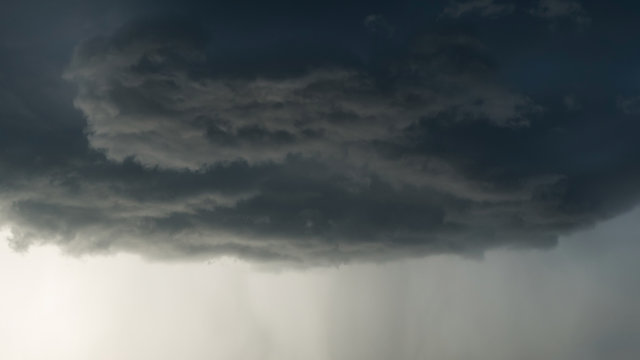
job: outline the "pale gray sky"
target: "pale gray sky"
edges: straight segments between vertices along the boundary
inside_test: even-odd
[[[497,360],[522,359],[636,359],[640,354],[640,264],[637,260],[640,211],[635,211],[567,238],[551,251],[490,251],[483,260],[451,256],[433,256],[418,260],[376,264],[362,264],[304,270],[268,270],[239,260],[225,259],[209,263],[152,263],[127,255],[74,258],[60,255],[54,247],[35,247],[27,253],[16,253],[3,246],[0,255],[0,358],[11,360],[103,360],[238,359],[308,360],[461,359]]]

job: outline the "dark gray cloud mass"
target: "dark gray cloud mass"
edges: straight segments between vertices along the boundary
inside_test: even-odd
[[[546,248],[554,245],[558,236],[614,216],[635,205],[640,195],[640,148],[636,140],[640,124],[633,109],[639,86],[610,79],[624,78],[615,62],[633,56],[625,46],[611,48],[610,35],[622,43],[617,26],[609,36],[606,18],[596,33],[551,34],[528,13],[519,15],[527,25],[505,34],[513,18],[496,19],[483,30],[473,28],[474,16],[441,18],[446,5],[425,9],[420,17],[408,3],[392,7],[375,3],[362,9],[351,3],[338,13],[317,9],[310,13],[293,5],[287,18],[278,18],[279,7],[249,16],[238,10],[209,9],[206,4],[190,3],[178,15],[139,17],[139,8],[111,26],[106,19],[86,35],[76,30],[57,46],[25,43],[19,46],[9,32],[2,36],[3,71],[0,75],[0,208],[13,233],[12,245],[19,250],[38,243],[53,243],[74,254],[126,251],[157,258],[205,258],[222,255],[305,264],[322,264],[361,259],[372,260],[442,253],[476,255],[497,246]],[[587,13],[582,5],[545,5],[536,15],[544,17]],[[610,47],[611,61],[595,63],[596,53]],[[493,2],[474,2],[495,10]],[[237,25],[229,24],[230,13],[237,17]],[[587,68],[594,76],[582,78]],[[313,22],[315,17],[334,22]]]
[[[511,13],[515,10],[515,6],[513,3],[497,2],[493,0],[477,0],[457,1],[453,0],[449,2],[448,6],[444,8],[443,15],[453,17],[459,17],[471,13],[476,13],[483,16],[494,17]]]
[[[571,19],[580,24],[587,24],[592,21],[580,2],[571,0],[540,0],[536,6],[531,11],[532,15],[548,19],[553,19],[566,17]]]

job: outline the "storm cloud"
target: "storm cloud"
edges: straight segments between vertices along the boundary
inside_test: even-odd
[[[592,54],[583,52],[589,32],[567,34],[561,40],[526,12],[527,28],[504,36],[512,18],[496,19],[488,31],[477,31],[466,22],[478,20],[464,9],[450,10],[444,5],[432,10],[434,26],[425,27],[420,19],[399,23],[395,8],[346,9],[337,21],[348,36],[332,36],[327,24],[309,23],[295,33],[282,35],[277,24],[265,29],[272,12],[251,20],[253,25],[221,34],[215,24],[228,16],[139,16],[75,42],[55,69],[15,61],[15,47],[3,46],[10,71],[2,75],[0,97],[0,200],[1,211],[12,232],[13,248],[25,249],[34,244],[53,243],[72,254],[130,252],[161,259],[202,259],[224,255],[305,265],[331,264],[357,260],[381,260],[441,253],[475,256],[495,247],[546,248],[554,246],[558,237],[620,214],[635,205],[640,195],[640,149],[634,136],[640,128],[633,110],[634,88],[607,81],[605,75],[575,82]],[[541,2],[536,17],[585,16],[586,10],[576,2]],[[511,12],[511,6],[475,1],[485,15]],[[616,64],[602,62],[595,71],[611,75]],[[293,7],[291,19],[311,16]],[[331,12],[319,12],[317,16],[331,19]],[[579,105],[567,109],[566,98]],[[553,52],[564,47],[574,52]]]
[[[511,13],[515,10],[515,5],[511,3],[502,3],[491,0],[469,0],[467,1],[450,1],[450,3],[443,11],[443,15],[454,17],[458,17],[470,13],[476,13],[482,16],[494,17]]]

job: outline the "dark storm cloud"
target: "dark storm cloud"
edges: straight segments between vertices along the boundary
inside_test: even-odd
[[[540,0],[532,10],[530,11],[532,15],[547,19],[569,18],[580,24],[587,24],[591,22],[591,19],[580,2],[573,0]]]
[[[511,3],[492,0],[472,0],[460,1],[452,0],[444,9],[442,14],[446,16],[454,17],[459,17],[466,14],[472,14],[474,13],[482,16],[486,16],[490,17],[503,15],[511,13],[515,10],[515,5]]]
[[[617,101],[617,105],[620,110],[626,114],[635,115],[640,114],[640,97],[636,96],[634,97],[619,97]]]
[[[451,0],[441,14],[446,17],[457,18],[464,16],[477,16],[493,18],[512,14],[517,10],[526,10],[530,15],[550,21],[554,22],[559,20],[568,19],[582,25],[586,25],[590,23],[591,19],[581,2],[572,0],[551,0],[523,1],[504,1],[502,2],[494,0],[467,0],[463,1]]]
[[[79,46],[65,77],[80,87],[74,104],[87,116],[90,143],[117,161],[132,155],[144,164],[195,169],[214,162],[242,158],[251,162],[280,161],[289,153],[336,157],[350,147],[359,148],[373,141],[391,141],[401,130],[421,117],[451,110],[457,115],[456,121],[491,121],[497,126],[522,126],[528,122],[527,115],[540,110],[527,96],[511,91],[492,78],[492,64],[483,57],[482,44],[473,38],[461,35],[428,36],[418,40],[408,56],[390,64],[391,89],[380,89],[376,79],[359,68],[342,64],[321,67],[313,66],[303,73],[273,76],[265,75],[248,78],[239,74],[232,76],[215,72],[215,64],[208,64],[204,46],[176,32],[165,37],[148,28],[170,29],[177,25],[164,23],[135,25],[107,39],[94,39]],[[255,61],[260,62],[262,53],[256,52]]]
[[[355,259],[384,259],[440,253],[477,254],[494,247],[550,247],[559,235],[594,224],[632,207],[640,196],[637,135],[640,123],[633,120],[633,98],[618,95],[640,92],[629,84],[624,88],[592,76],[576,87],[571,79],[583,69],[578,65],[561,74],[567,55],[548,50],[557,44],[539,37],[549,36],[565,41],[562,34],[515,29],[510,39],[500,26],[510,26],[511,17],[495,19],[495,30],[477,31],[464,22],[471,17],[440,17],[445,5],[430,10],[432,26],[398,8],[374,4],[366,9],[350,3],[338,16],[321,7],[313,16],[295,6],[283,22],[271,22],[277,11],[266,7],[262,15],[246,15],[239,9],[223,9],[206,19],[206,4],[189,3],[196,12],[137,20],[81,41],[62,58],[39,58],[33,63],[18,61],[19,48],[3,46],[5,71],[0,78],[1,210],[13,233],[12,245],[20,249],[39,243],[53,243],[74,254],[126,251],[158,258],[204,258],[228,254],[247,258],[305,264],[335,263]],[[563,46],[585,62],[585,42],[571,34]],[[520,57],[527,50],[531,59],[542,58],[532,66]],[[529,27],[546,27],[533,22],[530,13],[523,13]],[[602,74],[615,67],[608,63],[597,63]],[[313,22],[314,15],[334,23]]]
[[[364,19],[364,24],[369,31],[380,34],[386,37],[390,37],[393,35],[394,29],[387,21],[383,16],[372,14],[374,15],[369,15]]]

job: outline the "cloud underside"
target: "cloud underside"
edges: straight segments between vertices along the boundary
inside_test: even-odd
[[[533,7],[526,9],[527,13],[532,16],[547,20],[552,22],[569,19],[577,24],[586,25],[591,24],[591,18],[580,2],[572,0],[539,0],[534,2]],[[470,15],[492,18],[514,14],[518,8],[517,2],[503,2],[492,0],[462,0],[464,1],[451,0],[442,12],[442,16],[453,18],[458,18]]]
[[[74,104],[86,118],[86,128],[51,135],[43,129],[5,122],[6,133],[31,132],[32,138],[47,139],[38,144],[21,144],[18,136],[4,139],[3,179],[3,213],[13,229],[12,245],[20,250],[39,243],[55,243],[72,254],[132,252],[155,258],[208,258],[223,255],[307,265],[363,260],[380,260],[437,253],[476,255],[497,246],[542,248],[554,245],[558,236],[619,213],[635,203],[639,173],[631,163],[615,163],[583,153],[584,167],[577,166],[572,154],[563,150],[570,139],[580,152],[582,141],[555,129],[562,120],[526,96],[499,82],[493,61],[479,41],[463,35],[433,35],[421,37],[408,53],[388,61],[383,76],[368,70],[366,65],[336,61],[288,72],[266,70],[258,74],[240,71],[218,71],[221,62],[204,38],[188,31],[166,32],[167,24],[132,24],[110,37],[96,38],[79,45],[64,77],[79,89]],[[9,117],[29,119],[29,115],[17,105]]]

